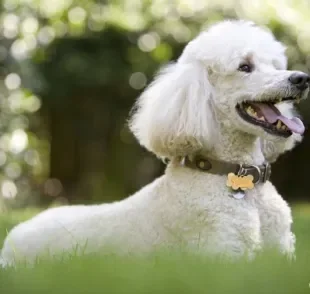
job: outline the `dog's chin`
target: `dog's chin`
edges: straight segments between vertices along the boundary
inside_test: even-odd
[[[251,135],[254,137],[259,138],[272,142],[279,142],[287,139],[293,134],[287,135],[289,136],[276,135],[270,132],[271,131],[266,131],[265,128],[248,123],[238,116],[237,118],[234,122],[238,124],[238,129],[242,132],[247,135]]]

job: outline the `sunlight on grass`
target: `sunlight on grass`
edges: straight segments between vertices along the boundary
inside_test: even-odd
[[[57,261],[43,261],[39,263],[32,269],[21,266],[17,270],[13,269],[0,270],[0,293],[76,293],[170,293],[265,293],[308,293],[310,278],[310,256],[308,248],[310,243],[310,236],[308,228],[310,223],[310,205],[295,205],[294,210],[294,230],[297,236],[297,260],[290,263],[284,258],[272,252],[264,253],[251,263],[243,260],[234,263],[222,262],[183,253],[168,254],[164,252],[158,253],[148,257],[140,258],[131,256],[125,257],[119,257],[112,255],[93,255],[78,257],[74,254]],[[37,213],[35,209],[20,212],[16,212],[0,216],[0,241],[5,237],[7,229]]]

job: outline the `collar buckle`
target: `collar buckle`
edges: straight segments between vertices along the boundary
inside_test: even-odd
[[[263,181],[264,183],[268,181],[270,179],[271,175],[271,167],[270,163],[267,162],[264,164],[265,168],[263,179]]]
[[[262,174],[261,170],[258,166],[254,165],[251,165],[239,164],[239,168],[238,173],[237,171],[238,176],[242,176],[253,175],[254,178],[253,183],[256,184],[261,180],[261,174]]]
[[[236,175],[241,176],[253,175],[254,178],[253,183],[256,184],[260,182],[264,183],[268,180],[269,180],[271,173],[271,167],[269,163],[265,163],[263,166],[251,165],[239,164],[239,168]]]

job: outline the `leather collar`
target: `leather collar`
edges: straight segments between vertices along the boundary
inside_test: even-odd
[[[227,175],[231,173],[242,177],[250,175],[254,176],[253,177],[253,183],[256,184],[260,183],[264,183],[270,179],[271,173],[271,167],[269,163],[264,164],[259,166],[255,165],[235,164],[233,163],[206,158],[199,156],[194,157],[192,160],[187,156],[182,159],[182,162],[186,167],[199,170],[203,172],[220,175]]]

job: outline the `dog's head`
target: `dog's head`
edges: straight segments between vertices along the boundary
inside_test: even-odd
[[[159,74],[138,100],[136,110],[130,122],[131,129],[142,145],[159,156],[183,156],[204,149],[212,148],[221,125],[228,129],[242,132],[270,140],[289,137],[294,133],[302,134],[304,130],[303,122],[289,111],[289,118],[287,114],[288,108],[285,104],[297,102],[306,97],[309,91],[310,78],[306,73],[286,70],[287,62],[283,45],[274,39],[273,35],[265,29],[260,28],[249,22],[239,21],[225,21],[213,26],[207,31],[202,33],[187,45],[182,55],[176,63],[166,66]],[[285,109],[286,113],[281,113],[281,109]]]

